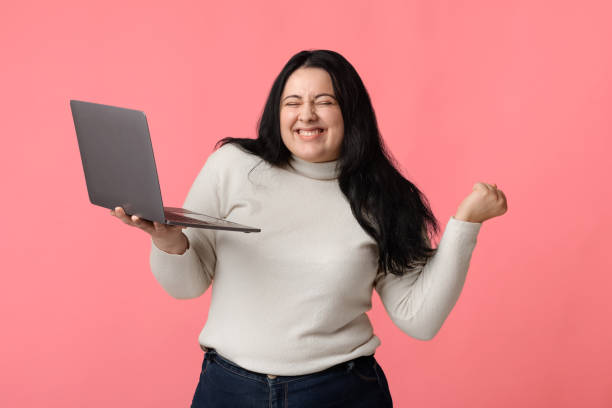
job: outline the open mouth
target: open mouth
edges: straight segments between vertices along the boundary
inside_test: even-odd
[[[300,136],[300,138],[307,140],[313,139],[325,133],[326,131],[325,129],[321,128],[315,128],[317,129],[308,130],[298,129],[295,133]]]

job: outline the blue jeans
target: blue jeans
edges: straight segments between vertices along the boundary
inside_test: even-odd
[[[381,408],[392,407],[392,400],[387,381],[382,369],[378,364],[373,355],[361,357],[339,364],[322,371],[305,375],[272,377],[245,369],[222,357],[212,348],[205,353],[200,378],[193,399],[191,408],[219,408],[223,407],[234,408],[333,408],[347,407],[356,408]]]

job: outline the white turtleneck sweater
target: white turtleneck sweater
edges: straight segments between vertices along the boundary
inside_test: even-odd
[[[429,340],[436,334],[454,306],[462,289],[481,224],[449,219],[435,255],[424,265],[400,277],[389,274],[385,276],[377,270],[377,244],[360,226],[353,215],[349,203],[338,186],[336,162],[312,163],[293,156],[287,169],[277,168],[229,143],[213,152],[196,178],[183,205],[186,209],[262,229],[259,234],[194,228],[183,229],[190,242],[189,250],[180,255],[166,253],[152,244],[150,256],[151,269],[156,279],[171,296],[181,299],[195,298],[201,295],[213,284],[208,318],[199,338],[202,349],[215,348],[220,355],[249,370],[272,375],[300,375],[312,373],[360,356],[373,354],[380,343],[366,314],[371,308],[372,290],[376,290],[390,318],[406,334],[420,340]]]

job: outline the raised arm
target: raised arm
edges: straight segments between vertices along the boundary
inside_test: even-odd
[[[448,222],[435,254],[425,265],[400,277],[390,274],[383,276],[380,272],[375,281],[375,288],[388,314],[395,325],[405,333],[419,340],[431,340],[440,329],[458,299],[464,284],[473,250],[476,244],[476,238],[482,224],[464,221],[451,217]]]

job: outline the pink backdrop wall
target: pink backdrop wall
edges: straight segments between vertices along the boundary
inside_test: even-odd
[[[215,141],[225,136],[251,137],[271,83],[289,57],[304,48],[328,48],[340,52],[354,64],[370,92],[384,138],[406,174],[426,194],[443,227],[477,180],[497,184],[508,195],[508,213],[483,224],[462,297],[437,336],[428,343],[412,339],[393,326],[376,295],[370,316],[382,344],[375,354],[386,372],[397,407],[612,407],[611,253],[609,246],[611,187],[609,182],[611,137],[612,8],[607,1],[435,1],[373,2],[352,0],[339,2],[118,2],[13,2],[0,12],[2,179],[2,249],[0,405],[31,407],[188,407],[197,382],[202,356],[196,339],[206,319],[210,290],[198,299],[183,302],[169,297],[154,280],[148,265],[149,241],[142,231],[130,229],[89,203],[68,102],[70,97],[140,109],[147,113],[166,205],[180,205]]]

